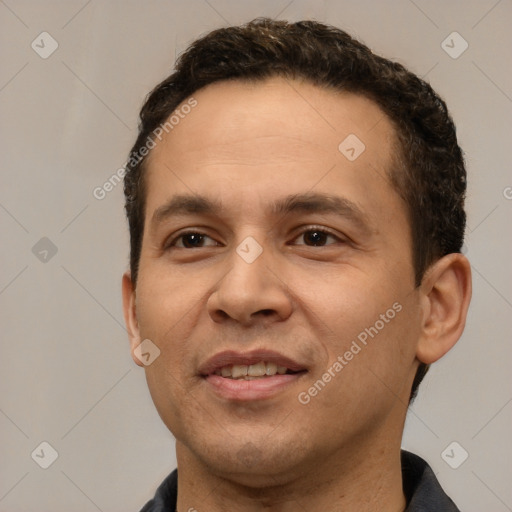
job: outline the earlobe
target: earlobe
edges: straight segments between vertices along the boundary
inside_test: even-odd
[[[443,257],[433,264],[426,273],[420,286],[421,300],[423,313],[420,338],[417,347],[416,358],[423,363],[430,364],[438,360],[452,348],[461,336],[464,329],[472,291],[471,280],[471,268],[469,262],[465,256],[459,253],[453,253]]]
[[[136,349],[141,342],[136,310],[136,293],[131,278],[130,272],[124,272],[122,279],[123,313],[130,343],[130,349],[132,358],[136,364],[142,367],[143,365],[141,361],[134,354],[135,347]]]

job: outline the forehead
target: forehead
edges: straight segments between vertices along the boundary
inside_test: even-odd
[[[249,153],[252,146],[254,154],[258,152],[257,138],[287,137],[287,145],[274,147],[273,157],[278,158],[291,150],[303,156],[308,150],[307,146],[335,149],[350,129],[371,146],[381,135],[387,139],[394,138],[394,130],[389,120],[375,102],[361,95],[321,87],[302,81],[274,77],[263,81],[250,82],[237,80],[217,82],[193,93],[197,104],[188,114],[173,118],[176,123],[163,138],[165,142],[175,147],[178,152],[195,151],[209,145],[219,145],[218,151],[229,150],[228,145],[236,142]],[[378,148],[384,157],[388,149],[381,138]],[[152,152],[154,156],[158,155],[163,144],[159,144]],[[201,137],[190,136],[195,130]]]
[[[395,133],[390,120],[373,101],[355,94],[330,90],[304,82],[275,77],[264,81],[252,82],[230,81],[215,83],[192,94],[197,106],[191,109],[183,109],[161,141],[157,140],[148,158],[146,167],[147,213],[151,214],[163,201],[168,201],[173,192],[201,193],[207,191],[231,193],[231,199],[241,206],[271,196],[275,199],[284,192],[301,193],[315,189],[327,192],[337,189],[351,196],[354,203],[388,194],[393,202],[399,201],[398,195],[389,183],[388,172],[392,164]],[[378,200],[374,210],[385,207]]]

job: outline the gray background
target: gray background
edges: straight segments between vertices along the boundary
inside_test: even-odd
[[[408,417],[403,446],[428,459],[449,494],[463,511],[512,511],[510,430],[512,414],[511,359],[512,276],[510,224],[512,205],[510,142],[512,103],[511,42],[512,0],[452,1],[331,1],[277,0],[253,2],[228,0],[156,1],[46,1],[0,0],[1,67],[0,82],[2,186],[0,190],[0,224],[2,235],[2,262],[0,268],[1,353],[0,362],[0,420],[1,442],[0,511],[137,511],[175,464],[173,438],[160,421],[147,390],[143,371],[132,362],[122,316],[119,280],[128,263],[128,236],[123,211],[122,184],[99,200],[92,193],[123,165],[136,133],[137,115],[145,94],[171,71],[175,56],[197,36],[219,26],[241,23],[262,15],[291,20],[315,18],[348,30],[376,51],[401,62],[428,79],[450,106],[466,156],[469,175],[467,254],[473,266],[474,292],[467,328],[459,344],[431,370]],[[456,30],[470,46],[457,59],[448,55],[440,44]],[[454,440],[470,455],[456,470],[451,468],[441,454]],[[51,44],[37,36],[47,30],[60,46],[45,60],[30,47],[33,40],[47,51]],[[46,440],[59,454],[47,470],[37,465],[51,460],[50,450],[38,448]],[[450,453],[452,464],[460,461],[464,452],[458,447]],[[453,51],[461,50],[462,40],[447,40]],[[47,240],[38,243],[45,236],[58,248],[54,256]]]

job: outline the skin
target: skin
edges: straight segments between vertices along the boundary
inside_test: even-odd
[[[410,389],[419,362],[433,363],[455,344],[463,330],[471,292],[470,266],[463,254],[446,255],[429,268],[420,287],[415,289],[410,227],[404,203],[386,176],[393,163],[395,128],[375,103],[358,95],[329,91],[304,82],[273,78],[260,83],[225,82],[213,84],[193,94],[198,104],[152,151],[148,161],[145,229],[136,289],[128,272],[123,276],[124,311],[134,362],[143,367],[134,352],[142,340],[150,339],[162,352],[145,370],[149,389],[161,418],[175,436],[179,476],[178,510],[297,511],[399,511],[405,509],[399,453]],[[197,372],[200,365],[223,349],[243,351],[269,347],[301,363],[308,371],[269,399],[237,401],[220,398]],[[359,223],[351,216],[313,211],[274,216],[268,204],[288,195],[313,192],[341,196],[358,207],[365,223]],[[403,308],[304,406],[297,396],[314,385],[365,328],[370,327],[397,302]],[[192,194],[221,199],[225,208],[220,215],[193,213],[152,224],[155,211],[177,194]],[[352,163],[337,148],[350,133],[364,142],[366,150]],[[250,235],[264,250],[250,265],[235,250]],[[207,235],[198,247],[185,246],[190,238],[178,238],[175,246],[168,243],[188,229]],[[312,242],[311,225],[330,233],[317,246]]]

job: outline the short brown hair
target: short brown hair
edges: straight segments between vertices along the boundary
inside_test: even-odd
[[[125,205],[130,231],[130,265],[132,282],[136,285],[145,219],[144,158],[140,151],[154,130],[164,123],[180,104],[198,90],[211,83],[227,80],[259,81],[275,76],[304,79],[316,86],[359,94],[373,100],[387,115],[395,127],[398,143],[397,167],[389,170],[389,179],[407,205],[413,240],[413,264],[416,286],[420,284],[426,269],[439,258],[449,253],[460,252],[463,242],[466,218],[464,207],[466,188],[466,174],[462,152],[457,142],[455,127],[444,102],[427,83],[401,65],[379,56],[341,29],[314,21],[289,22],[258,18],[244,25],[217,29],[196,40],[178,59],[173,73],[152,90],[141,109],[138,137],[131,151],[124,183]],[[411,390],[411,401],[428,369],[428,365],[420,364]]]

